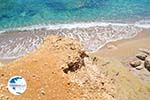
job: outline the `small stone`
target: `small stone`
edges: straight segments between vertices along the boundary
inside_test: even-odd
[[[75,46],[71,46],[70,49],[72,50],[76,50]]]
[[[1,74],[2,78],[4,75],[5,74]]]
[[[80,56],[82,59],[86,57],[90,57],[89,56],[85,51],[80,51],[79,54],[80,52]]]
[[[147,56],[148,55],[144,53],[140,53],[136,55],[137,58],[141,60],[145,60]]]
[[[42,89],[41,94],[44,95],[45,95],[45,93]]]
[[[150,56],[146,58],[144,64],[145,68],[149,71],[150,71]]]
[[[137,60],[133,61],[131,61],[130,64],[132,67],[136,67],[141,65],[141,61]]]
[[[143,69],[143,66],[137,66],[136,69],[139,70]]]
[[[6,96],[6,100],[9,100],[9,98],[10,97]]]

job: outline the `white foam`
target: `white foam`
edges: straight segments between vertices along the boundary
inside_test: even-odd
[[[16,28],[4,30],[0,32],[1,33],[5,32],[6,31],[18,31],[16,30],[22,31],[27,30],[31,31],[36,29],[37,30],[43,29],[44,28],[46,30],[57,30],[55,34],[59,33],[64,36],[74,38],[75,36],[77,40],[78,38],[84,46],[86,50],[90,51],[91,52],[95,52],[106,44],[110,42],[119,40],[124,39],[132,38],[138,34],[142,29],[146,29],[150,28],[150,21],[147,21],[143,20],[135,23],[126,24],[128,23],[114,23],[96,22],[78,23],[66,24],[48,25],[36,25],[25,27]],[[18,44],[12,51],[11,48],[12,44],[13,44],[12,41],[8,41],[12,43],[11,44],[6,43],[5,47],[8,47],[5,49],[3,48],[4,51],[0,51],[0,58],[3,59],[17,58],[22,56],[27,53],[31,51],[39,45],[39,42],[42,41],[41,37],[37,35],[34,39],[32,38],[30,38],[20,44]],[[92,31],[88,30],[88,29],[92,28]],[[66,31],[66,29],[68,30],[70,31]],[[35,33],[34,35],[36,35]],[[15,41],[17,41],[16,39]],[[15,42],[14,43],[15,45]],[[28,43],[29,42],[31,43]],[[8,45],[10,46],[7,46]]]
[[[118,23],[102,22],[82,22],[78,23],[74,22],[75,23],[61,24],[46,24],[48,25],[42,24],[29,26],[25,27],[11,28],[0,31],[0,33],[2,33],[8,31],[13,31],[11,30],[15,31],[19,31],[17,30],[21,31],[28,30],[43,29],[43,28],[47,30],[55,29],[53,30],[59,29],[63,29],[67,28],[65,29],[81,28],[85,28],[98,26],[102,26],[106,27],[110,25],[117,26],[133,26],[141,28],[150,28],[150,20],[143,20],[133,23]]]
[[[144,29],[149,29],[150,27],[150,20],[142,20],[137,22],[136,21],[135,26],[137,27],[146,28]]]

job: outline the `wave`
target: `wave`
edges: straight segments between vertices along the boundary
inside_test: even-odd
[[[97,22],[77,23],[67,24],[47,25],[35,25],[26,27],[14,28],[1,31],[1,33],[5,33],[3,35],[0,35],[0,59],[17,58],[23,56],[36,48],[38,48],[39,44],[42,43],[44,37],[45,37],[52,34],[59,35],[63,36],[68,37],[79,40],[83,46],[85,50],[89,51],[90,52],[95,52],[106,44],[110,42],[119,40],[124,39],[132,38],[136,36],[137,34],[138,33],[144,29],[146,29],[150,28],[150,19],[149,21],[145,20],[141,20],[141,21],[134,23],[121,23]],[[6,33],[7,33],[6,37],[5,34]]]
[[[24,27],[10,28],[3,30],[0,31],[0,33],[3,33],[7,31],[20,31],[31,30],[44,29],[48,30],[55,29],[65,29],[80,28],[85,28],[97,26],[107,26],[111,25],[118,26],[133,26],[141,28],[150,28],[150,20],[141,20],[139,21],[138,21],[134,23],[121,23],[105,22],[82,22],[78,23],[74,22],[75,23],[61,24],[48,24],[44,25],[46,24],[33,25]]]

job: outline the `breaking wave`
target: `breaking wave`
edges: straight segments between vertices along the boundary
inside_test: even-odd
[[[0,33],[0,59],[4,59],[17,58],[23,56],[36,48],[38,48],[39,44],[43,42],[44,37],[46,37],[48,35],[58,35],[68,37],[79,40],[83,46],[87,51],[92,52],[97,50],[105,45],[106,43],[123,39],[133,38],[135,36],[144,29],[146,29],[150,28],[150,20],[144,20],[134,23],[126,24],[128,23],[111,23],[97,22],[77,23],[67,24],[47,25],[35,25],[26,27],[14,28],[3,30]]]

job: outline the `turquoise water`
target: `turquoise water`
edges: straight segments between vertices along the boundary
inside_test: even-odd
[[[17,58],[23,56],[33,50],[37,48],[43,42],[43,38],[50,34],[54,34],[62,36],[74,38],[80,41],[83,46],[85,50],[92,52],[97,50],[102,47],[106,44],[110,42],[125,39],[131,38],[135,36],[145,28],[150,28],[150,0],[0,0],[0,33],[5,33],[0,35],[0,59],[12,59]],[[26,31],[20,31],[24,29]]]
[[[101,22],[102,21],[111,21],[118,22],[116,21],[126,22],[130,21],[149,20],[150,18],[150,0],[0,0],[0,29],[11,28],[17,27],[34,25],[41,24],[48,24],[65,23],[78,22],[97,21]]]

